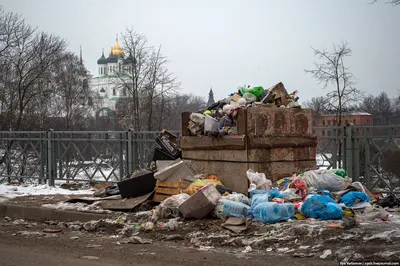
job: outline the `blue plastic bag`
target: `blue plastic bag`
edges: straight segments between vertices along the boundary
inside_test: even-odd
[[[269,195],[271,199],[276,198],[285,198],[291,195],[290,194],[289,192],[281,192],[275,189],[271,189],[269,192]]]
[[[328,196],[312,196],[305,201],[301,208],[301,213],[308,218],[312,218],[326,220],[341,219],[344,213],[342,209],[333,199]]]
[[[342,196],[340,202],[344,204],[349,207],[358,202],[369,202],[370,200],[370,199],[366,193],[355,191],[349,191]]]

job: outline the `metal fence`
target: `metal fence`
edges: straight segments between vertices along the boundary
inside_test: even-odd
[[[139,168],[146,168],[152,160],[153,153],[155,146],[155,139],[159,132],[108,131],[56,131],[50,130],[46,132],[38,131],[18,131],[8,131],[0,132],[0,181],[6,179],[24,179],[24,181],[39,180],[39,183],[46,182],[53,186],[56,180],[81,181],[115,181],[120,180],[126,174],[134,171]],[[173,133],[179,136],[178,131]]]
[[[91,181],[118,181],[126,174],[134,171],[139,168],[146,168],[152,160],[155,143],[155,139],[159,132],[107,131],[50,131],[22,131],[18,132],[10,131],[0,132],[0,182],[5,179],[22,179],[26,182],[34,179],[53,185],[56,180]],[[317,155],[317,164],[319,168],[345,168],[352,180],[362,182],[371,190],[400,193],[400,125],[394,126],[350,126],[343,127],[315,127],[314,131],[318,138]],[[179,131],[173,133],[179,136]]]
[[[354,181],[359,181],[366,185],[369,190],[387,192],[400,193],[400,158],[394,158],[395,154],[400,155],[400,125],[390,126],[358,126],[351,125],[342,127],[318,127],[314,128],[318,141],[317,152],[318,156],[317,167],[334,168],[345,168]]]

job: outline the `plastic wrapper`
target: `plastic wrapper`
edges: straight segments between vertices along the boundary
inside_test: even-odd
[[[179,228],[178,219],[180,218],[175,218],[171,219],[167,222],[166,223],[160,222],[157,223],[157,228],[160,229],[166,230],[173,231],[177,230]]]
[[[249,191],[256,189],[265,190],[270,190],[272,187],[272,181],[266,178],[266,175],[263,173],[254,172],[252,169],[249,169],[246,173],[249,180],[251,184],[249,188]]]
[[[190,195],[189,195],[185,193],[181,193],[181,194],[174,195],[166,199],[162,202],[161,202],[160,206],[163,207],[179,207],[179,205],[186,201],[189,197],[190,199]]]

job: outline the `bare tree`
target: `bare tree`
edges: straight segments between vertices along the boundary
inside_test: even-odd
[[[126,56],[125,61],[125,71],[115,73],[118,77],[117,82],[117,87],[128,92],[125,99],[121,99],[117,105],[117,115],[121,120],[124,125],[128,125],[136,131],[145,130],[154,130],[157,126],[159,110],[164,108],[165,97],[174,94],[179,88],[180,84],[176,81],[176,77],[168,71],[166,57],[161,54],[161,46],[156,50],[152,47],[148,45],[146,38],[142,35],[138,34],[131,29],[127,29],[122,35],[123,48]]]
[[[26,25],[24,20],[22,19],[20,15],[10,12],[5,12],[2,6],[0,6],[0,57],[2,57],[5,51],[10,48],[16,46],[19,42],[25,35],[27,31],[32,31],[31,26]]]
[[[328,109],[334,110],[337,115],[338,125],[342,125],[342,116],[346,106],[348,106],[358,100],[361,94],[361,92],[354,87],[355,83],[355,79],[353,75],[346,66],[344,61],[346,57],[351,56],[351,50],[346,42],[340,45],[334,45],[331,51],[324,49],[319,50],[312,48],[319,61],[314,63],[314,69],[305,70],[306,73],[310,74],[322,84],[324,89],[332,87],[332,91],[328,92],[326,96]]]
[[[392,4],[394,6],[400,5],[400,0],[389,0],[385,2],[388,4]],[[374,0],[370,3],[373,4],[375,3],[378,2],[378,0]]]
[[[327,107],[328,103],[328,99],[322,96],[318,97],[312,97],[311,100],[309,100],[303,103],[303,105],[304,107],[312,109],[318,112],[325,112],[329,109]]]
[[[390,124],[391,118],[395,117],[396,113],[397,103],[397,99],[391,99],[384,91],[375,97],[372,95],[365,97],[360,105],[360,109],[373,115],[374,117],[374,124],[379,125],[386,125]]]
[[[131,114],[123,119],[130,124],[130,128],[132,128],[136,131],[140,131],[142,128],[140,116],[141,96],[145,87],[147,75],[149,75],[149,64],[148,64],[150,53],[149,55],[150,49],[145,36],[138,34],[132,29],[127,29],[125,33],[122,34],[122,40],[124,52],[128,56],[125,61],[125,70],[130,74],[122,73],[117,73],[118,78],[117,85],[120,88],[127,91],[127,97],[132,99],[124,101],[124,105],[129,104],[130,113]]]
[[[66,130],[77,129],[87,129],[89,123],[87,118],[94,114],[94,110],[98,108],[100,98],[97,93],[91,92],[89,90],[87,82],[87,71],[75,54],[69,53],[62,53],[60,60],[53,65],[52,70],[53,81],[51,85],[53,88],[53,92],[51,96],[52,102],[51,108],[52,112],[51,116],[62,117],[65,123],[64,128]]]

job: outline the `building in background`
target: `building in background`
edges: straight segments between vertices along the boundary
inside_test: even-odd
[[[357,111],[347,112],[343,113],[341,118],[343,126],[350,124],[357,126],[373,126],[373,117],[370,113]],[[323,127],[338,126],[338,118],[337,114],[323,114],[313,111],[313,116],[312,114],[313,120],[313,127]],[[314,131],[317,136],[323,136],[331,134],[328,130]]]
[[[214,96],[213,97],[213,92],[212,88],[210,88],[208,100],[206,105],[206,109],[207,108],[213,104],[215,103]]]
[[[119,99],[127,96],[126,88],[119,85],[123,79],[129,80],[131,71],[132,59],[130,56],[126,57],[123,50],[118,43],[118,39],[117,37],[114,45],[111,49],[107,58],[105,56],[103,51],[101,57],[97,60],[98,70],[97,75],[90,79],[90,89],[94,92],[99,94],[102,99],[102,108],[98,111],[98,115],[111,117],[115,116],[115,112],[116,104]]]

